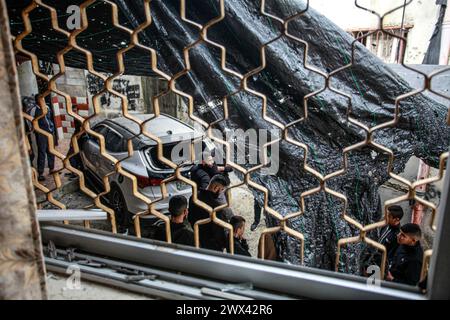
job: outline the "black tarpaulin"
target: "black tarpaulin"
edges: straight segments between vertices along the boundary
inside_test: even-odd
[[[430,39],[429,45],[424,57],[423,64],[439,64],[439,59],[441,47],[442,29],[444,19],[447,6],[447,0],[436,0],[436,4],[441,6],[439,10],[439,14],[434,30]]]
[[[289,123],[304,116],[303,99],[306,95],[325,86],[325,78],[304,67],[305,45],[283,37],[266,48],[267,67],[249,79],[249,87],[267,96],[268,116],[284,124]],[[409,158],[414,155],[437,167],[439,155],[448,149],[449,131],[445,123],[448,105],[442,105],[421,94],[400,101],[400,118],[396,126],[376,131],[373,136],[375,142],[391,149],[395,155],[393,172],[401,172]],[[308,100],[308,119],[289,128],[289,136],[309,146],[308,165],[325,175],[343,167],[342,149],[365,139],[364,130],[350,123],[346,117],[349,105],[345,98],[328,89]],[[351,116],[371,128],[393,119],[395,98],[414,90],[383,62],[358,43],[354,46],[355,58],[353,66],[334,75],[330,81],[331,86],[352,96]],[[260,14],[259,1],[247,0],[226,0],[226,19],[209,29],[209,38],[227,47],[227,67],[244,74],[260,66],[260,47],[278,35],[282,29],[279,23]],[[358,235],[357,230],[342,219],[342,201],[321,191],[306,198],[306,210],[303,215],[290,221],[288,225],[305,235],[305,265],[333,270],[337,241],[342,238]],[[381,205],[377,189],[388,179],[387,156],[378,150],[368,147],[349,153],[349,167],[346,173],[327,182],[328,187],[346,195],[348,199],[347,214],[364,225],[379,220],[381,216]],[[175,86],[194,97],[196,113],[206,121],[211,122],[222,117],[223,111],[219,101],[223,96],[239,90],[239,80],[220,68],[220,51],[213,46],[201,44],[190,50],[192,71],[178,80]],[[153,23],[139,37],[142,43],[156,50],[158,54],[158,68],[172,76],[185,69],[182,49],[199,38],[199,30],[180,19],[179,0],[151,1]],[[307,63],[324,72],[330,72],[350,63],[353,38],[312,8],[289,24],[289,33],[309,43]],[[252,179],[271,189],[271,206],[283,215],[298,211],[300,194],[319,185],[319,181],[303,169],[304,150],[285,141],[280,144],[280,169],[276,175],[252,174]],[[113,72],[117,69],[115,53],[130,42],[127,35],[111,25],[111,6],[96,1],[88,10],[89,28],[78,36],[78,43],[93,52],[96,71]],[[220,123],[220,128],[263,129],[277,129],[262,118],[262,100],[253,94],[241,90],[229,100],[229,119]],[[67,41],[55,32],[49,31],[48,12],[42,8],[31,14],[34,33],[24,40],[24,46],[37,53],[42,60],[55,61],[55,53],[66,45]],[[202,24],[219,15],[218,1],[198,1],[187,1],[187,18]],[[131,29],[144,21],[143,1],[117,1],[120,11],[120,22]],[[149,54],[144,51],[133,50],[125,55],[126,74],[151,75]],[[286,17],[305,9],[305,1],[266,1],[266,11],[281,17]],[[365,245],[357,245],[343,248],[341,270],[354,273],[359,272],[360,257]],[[296,239],[282,235],[277,239],[285,260],[291,263],[299,263],[299,245]],[[8,1],[12,32],[17,35],[23,28],[19,12],[28,1]],[[65,55],[67,65],[84,68],[85,63],[82,55],[71,52]],[[47,3],[58,8],[60,26],[65,23],[65,11],[69,1],[48,0]],[[256,193],[257,201],[262,202],[262,194]],[[269,219],[268,224],[277,224],[277,220]]]

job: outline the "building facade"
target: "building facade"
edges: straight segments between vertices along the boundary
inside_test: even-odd
[[[405,64],[422,64],[429,42],[439,15],[440,5],[433,0],[413,0],[410,4],[391,13],[386,15],[383,21],[383,28],[398,36],[403,36],[407,38],[407,45],[405,49],[402,43],[399,39],[380,31],[374,33],[360,40],[370,51],[387,63],[398,63],[401,51],[405,50]],[[356,6],[354,0],[341,0],[337,1],[323,0],[310,0],[311,7],[321,13],[340,27],[350,33],[356,38],[361,38],[366,34],[379,29],[379,20],[377,16]],[[392,0],[388,1],[378,0],[359,0],[358,4],[382,15],[397,7],[402,6],[410,1],[400,0]],[[448,47],[447,50],[447,59],[444,64],[448,64]],[[443,33],[442,39],[446,38]],[[447,21],[449,15],[447,10]]]

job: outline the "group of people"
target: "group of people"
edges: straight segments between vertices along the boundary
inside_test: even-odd
[[[399,224],[404,214],[402,208],[397,205],[391,205],[387,211],[387,226],[382,229],[378,242],[386,247],[386,280],[395,282],[413,285],[419,284],[423,257],[423,251],[420,241],[422,234],[420,226],[412,223]],[[219,166],[215,163],[212,155],[206,152],[203,156],[202,162],[191,169],[191,178],[197,185],[197,199],[205,203],[213,209],[226,203],[225,190],[230,183],[228,174],[232,169],[226,166]],[[193,195],[188,201],[185,197],[176,195],[169,200],[169,210],[171,218],[171,227],[172,242],[191,246],[195,245],[193,229],[197,221],[210,218],[209,211],[195,203]],[[207,249],[230,252],[228,236],[226,229],[211,221],[207,223],[199,225],[199,234],[200,246]],[[234,253],[250,257],[249,246],[244,236],[246,221],[242,216],[235,215],[229,207],[216,211],[216,217],[232,225],[233,229]],[[49,152],[47,137],[41,133],[35,132],[37,148],[37,168],[39,181],[46,180],[43,175],[46,159],[50,173],[54,172],[55,156]],[[36,97],[26,97],[22,99],[23,111],[35,118],[43,114]],[[55,128],[50,107],[47,114],[38,121],[40,128],[51,134],[55,134]],[[259,223],[262,209],[255,200],[255,218],[250,230],[255,230]],[[164,223],[156,231],[155,238],[163,241],[167,240]],[[31,146],[32,123],[25,120],[25,127],[28,140]],[[30,161],[33,162],[35,156],[32,148],[30,148]],[[377,255],[375,259],[377,265],[381,265],[381,256]],[[266,246],[271,244],[271,237],[266,237]],[[265,250],[275,252],[272,247]],[[80,166],[76,163],[72,164],[76,167]]]
[[[210,207],[215,208],[226,203],[226,198],[224,193],[225,189],[230,183],[227,173],[232,170],[228,167],[223,167],[217,166],[212,156],[208,153],[204,153],[202,162],[191,169],[191,178],[197,185],[197,199],[205,203]],[[196,204],[192,195],[189,201],[183,196],[175,195],[169,201],[169,211],[171,218],[171,232],[172,242],[180,244],[195,246],[193,228],[197,221],[210,218],[210,213],[202,207]],[[229,243],[229,236],[225,228],[211,221],[207,223],[199,225],[199,233],[200,247],[221,252],[225,251],[230,252]],[[234,253],[243,255],[250,256],[248,244],[244,236],[245,226],[245,220],[242,216],[234,215],[233,211],[229,208],[224,208],[216,212],[216,218],[233,225]],[[165,225],[161,224],[158,228],[155,234],[155,239],[165,241],[166,239]]]
[[[45,181],[44,172],[47,164],[49,174],[53,174],[55,167],[55,155],[50,152],[48,140],[47,136],[34,130],[32,123],[28,120],[24,120],[25,130],[29,146],[29,154],[30,162],[33,166],[33,163],[35,156],[33,149],[33,132],[37,149],[37,162],[36,166],[38,174],[38,181]],[[55,124],[53,119],[54,117],[52,109],[49,105],[49,96],[47,96],[44,101],[48,107],[46,115],[40,118],[38,121],[39,128],[47,132],[55,137],[54,141],[55,145],[58,145],[58,139],[56,139],[56,132]],[[22,108],[23,112],[29,115],[33,118],[37,118],[41,116],[43,112],[38,100],[38,94],[33,97],[22,97]],[[81,169],[81,159],[79,154],[70,157],[69,161],[74,168]],[[74,135],[78,133],[81,129],[80,123],[75,120],[75,128]],[[66,173],[70,180],[77,177],[74,173]],[[73,151],[72,143],[66,156],[72,155]],[[76,111],[76,106],[74,105],[72,110]]]
[[[206,216],[207,211],[198,211],[199,206],[192,206],[192,197],[190,200],[188,209],[188,201],[184,196],[176,195],[169,199],[170,226],[172,242],[174,243],[192,246],[195,246],[194,234],[193,229],[195,222],[199,220],[208,218],[210,213]],[[225,250],[230,253],[228,235],[223,227],[210,222],[199,227],[200,247],[223,252]],[[233,226],[234,253],[246,256],[251,256],[247,242],[244,237],[245,227],[245,220],[242,216],[232,215],[229,220],[225,220]],[[154,238],[157,240],[166,241],[166,231],[165,224],[160,224],[157,229]],[[216,176],[212,179],[211,188],[217,187],[222,181],[220,176]],[[225,219],[222,213],[219,211],[218,218]],[[197,217],[198,220],[191,218],[191,215]],[[211,205],[211,202],[205,202]]]
[[[193,229],[194,225],[198,220],[207,219],[209,216],[209,212],[193,203],[192,196],[189,202],[189,210],[187,200],[184,196],[176,195],[171,198],[169,202],[170,224],[172,243],[194,246],[195,245]],[[211,222],[199,226],[200,247],[223,252],[226,249],[229,253],[228,238],[224,228]],[[222,210],[217,213],[218,218],[229,223],[233,226],[234,253],[243,255],[250,256],[248,244],[244,236],[245,224],[245,220],[242,216],[233,215],[228,219],[225,212]],[[215,175],[211,180],[206,190],[200,191],[198,195],[199,199],[214,208],[221,203],[218,200],[218,191],[225,187],[224,182],[224,178],[219,175]],[[156,240],[166,241],[166,232],[165,225],[161,224],[154,235]]]
[[[387,224],[381,231],[378,242],[386,247],[386,280],[404,284],[415,285],[419,284],[423,257],[423,250],[420,242],[422,235],[421,229],[417,224],[409,223],[401,225],[401,220],[404,214],[402,208],[397,205],[391,205],[387,211]],[[230,168],[217,166],[210,154],[203,154],[203,161],[191,169],[191,178],[198,186],[197,199],[205,203],[213,209],[226,203],[225,190],[230,183],[228,176]],[[172,242],[191,246],[195,245],[193,228],[198,221],[210,218],[210,212],[196,203],[193,196],[188,200],[183,196],[176,195],[169,200],[169,210],[171,217],[171,227]],[[204,224],[199,224],[199,235],[200,247],[221,252],[225,251],[230,252],[229,243],[229,236],[225,228],[211,221]],[[246,221],[242,216],[235,215],[231,209],[227,207],[216,212],[216,217],[232,225],[233,229],[234,253],[246,256],[251,256],[245,235]],[[268,255],[273,257],[268,259],[278,260],[271,236],[265,238],[266,246],[265,250]],[[165,224],[158,226],[155,236],[157,240],[166,241]],[[252,226],[252,231],[257,227],[261,213],[261,207],[255,203],[255,220]],[[376,255],[373,262],[380,266],[381,263],[381,255]],[[267,243],[273,247],[267,247]]]
[[[215,163],[212,155],[205,152],[201,163],[195,166],[191,170],[191,179],[197,184],[197,199],[205,203],[212,208],[218,207],[226,203],[225,190],[230,183],[228,175],[232,168],[224,166],[219,166]],[[198,221],[210,218],[210,212],[196,203],[193,196],[188,200],[183,196],[176,195],[169,199],[169,211],[171,218],[171,232],[172,242],[175,243],[193,246],[195,245],[193,228]],[[204,224],[199,224],[199,237],[200,247],[221,252],[225,251],[230,252],[229,243],[229,235],[227,229],[211,221]],[[233,228],[233,238],[234,254],[250,256],[249,246],[245,237],[246,221],[244,217],[234,214],[232,210],[228,207],[217,211],[215,216],[219,219],[230,224]],[[277,259],[273,242],[269,234],[265,239],[265,259]],[[161,224],[154,235],[156,240],[166,241],[166,235],[165,224]],[[259,207],[259,216],[261,211]]]
[[[422,237],[421,229],[419,225],[412,223],[408,223],[401,225],[401,220],[404,214],[402,208],[397,205],[391,205],[387,211],[387,225],[381,231],[379,239],[379,243],[385,246],[386,250],[386,280],[415,286],[419,283],[423,259],[423,250],[420,241]],[[378,255],[375,262],[379,265],[381,264],[381,257]]]

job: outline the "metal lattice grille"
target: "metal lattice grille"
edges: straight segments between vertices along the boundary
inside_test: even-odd
[[[133,29],[119,24],[119,8],[115,2],[106,0],[100,1],[93,0],[83,1],[80,5],[81,27],[70,32],[60,27],[57,10],[42,0],[32,0],[22,12],[24,30],[14,38],[15,52],[32,60],[33,74],[45,82],[47,88],[39,96],[39,104],[44,114],[35,118],[24,112],[23,117],[32,123],[34,131],[48,138],[49,151],[63,163],[63,167],[53,173],[54,188],[47,187],[37,180],[37,172],[33,167],[33,183],[36,189],[44,193],[47,201],[62,209],[66,208],[64,204],[54,198],[53,194],[62,187],[60,175],[65,168],[78,176],[80,190],[94,200],[94,205],[108,213],[113,234],[117,232],[115,212],[100,199],[111,191],[109,176],[118,173],[131,180],[133,196],[145,202],[148,209],[133,216],[136,236],[141,237],[141,216],[153,215],[165,222],[167,242],[172,242],[169,218],[155,208],[159,201],[169,198],[166,184],[178,180],[191,186],[195,204],[210,212],[210,217],[196,222],[194,227],[195,245],[200,248],[199,225],[212,222],[229,231],[229,241],[230,253],[234,253],[232,225],[218,218],[217,212],[224,208],[229,207],[228,203],[214,209],[197,198],[197,185],[182,174],[181,167],[164,156],[162,140],[144,128],[151,119],[143,121],[129,112],[129,103],[127,96],[113,89],[113,81],[125,73],[124,55],[129,51],[137,48],[146,52],[151,58],[149,64],[142,66],[167,82],[167,88],[151,98],[154,111],[154,118],[160,117],[160,101],[171,93],[187,100],[188,118],[205,128],[209,138],[225,148],[226,163],[244,177],[241,183],[230,186],[226,191],[230,201],[239,201],[231,198],[231,190],[244,184],[264,193],[264,212],[277,221],[277,225],[264,230],[261,235],[260,257],[264,257],[265,234],[283,232],[300,241],[300,260],[303,264],[305,235],[289,225],[291,219],[301,217],[305,212],[305,204],[310,196],[323,192],[343,204],[339,216],[357,231],[355,236],[338,239],[336,257],[336,271],[338,271],[342,248],[347,245],[363,242],[382,252],[381,275],[385,274],[386,248],[368,236],[369,232],[387,225],[385,218],[389,206],[407,200],[415,200],[432,211],[431,227],[435,230],[436,205],[417,194],[417,187],[439,181],[443,178],[448,152],[440,156],[438,175],[411,182],[393,171],[394,153],[390,148],[375,141],[374,137],[378,131],[398,125],[401,111],[401,102],[426,90],[446,99],[450,97],[432,89],[432,78],[447,71],[449,67],[428,75],[405,64],[403,51],[400,61],[404,67],[424,77],[423,87],[397,97],[391,120],[371,126],[364,123],[352,111],[352,96],[347,92],[332,85],[334,77],[354,66],[356,45],[367,37],[382,34],[398,39],[406,48],[406,38],[383,27],[383,19],[388,15],[404,7],[400,6],[381,15],[355,2],[356,7],[374,14],[379,20],[378,29],[359,35],[352,44],[351,59],[342,66],[333,70],[323,71],[308,60],[309,43],[290,32],[290,22],[303,17],[310,9],[308,0],[303,10],[286,17],[280,17],[266,11],[266,1],[261,0],[258,13],[272,23],[280,25],[282,29],[277,36],[262,44],[259,49],[260,65],[244,73],[240,73],[227,62],[227,47],[209,38],[210,30],[226,18],[226,0],[218,0],[218,14],[205,23],[201,24],[188,18],[187,7],[189,2],[180,0],[179,23],[187,23],[198,30],[198,38],[183,48],[184,69],[172,75],[164,72],[159,68],[158,48],[153,48],[143,44],[139,37],[141,32],[153,24],[151,0],[141,0],[145,9],[145,21]],[[110,154],[105,147],[105,137],[91,129],[91,122],[101,111],[101,97],[105,92],[121,100],[121,114],[139,126],[141,135],[145,136],[157,143],[157,157],[159,161],[174,170],[172,175],[161,182],[162,199],[152,200],[139,191],[137,178],[122,167],[122,162],[133,155],[132,138],[127,141],[128,158],[119,160]],[[305,48],[301,67],[322,78],[325,86],[304,96],[301,107],[304,116],[285,125],[269,115],[266,95],[250,87],[248,81],[267,67],[266,48],[282,38],[287,39],[292,45]],[[365,139],[342,149],[342,168],[327,174],[320,172],[308,163],[311,153],[310,145],[297,140],[290,135],[290,129],[308,120],[310,100],[327,90],[347,102],[347,123],[364,131]],[[365,225],[347,213],[348,195],[332,189],[328,182],[347,173],[349,153],[366,147],[388,156],[387,172],[389,176],[408,190],[406,194],[390,199],[383,204],[383,220]],[[261,102],[261,118],[279,130],[281,136],[263,145],[264,159],[260,164],[247,169],[230,158],[231,142],[213,136],[212,128],[229,118],[229,100],[241,92],[257,97]],[[319,181],[317,186],[301,193],[299,200],[300,210],[283,215],[269,206],[269,189],[253,181],[251,175],[269,164],[266,151],[273,145],[283,141],[304,150],[304,162],[299,164],[299,169],[312,175]],[[191,56],[194,49],[202,45],[208,45],[220,51],[220,65],[223,72],[237,78],[240,82],[237,90],[219,98],[223,107],[223,117],[212,122],[207,122],[195,113],[195,99],[189,92],[181,90],[177,85],[180,79],[189,74],[192,69]],[[78,44],[78,39],[88,28],[92,18],[88,14],[88,8],[100,2],[110,7],[114,30],[125,35],[126,46],[118,49],[115,56],[117,68],[113,74],[108,76],[94,68],[93,52]],[[75,51],[85,58],[87,71],[104,82],[103,89],[93,96],[93,113],[85,117],[74,111],[70,95],[59,89],[55,81],[66,74],[65,55]],[[58,73],[50,76],[40,70],[38,54],[24,48],[22,42],[34,32],[30,14],[39,7],[47,10],[53,29],[65,39],[67,45],[56,53],[59,69]],[[67,114],[72,116],[83,128],[71,138],[73,153],[66,156],[55,149],[54,136],[40,128],[38,123],[49,111],[44,99],[52,94],[64,97]],[[111,171],[103,176],[104,192],[97,193],[86,185],[84,173],[70,164],[70,158],[80,153],[79,138],[86,133],[98,139],[101,156],[113,164]],[[426,251],[424,260],[423,275],[432,251]],[[195,161],[193,152],[191,152],[191,161]],[[89,228],[89,221],[84,223]]]

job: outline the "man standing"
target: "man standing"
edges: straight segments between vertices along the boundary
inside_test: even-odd
[[[264,195],[261,199],[261,192],[253,188],[254,202],[254,220],[250,228],[251,231],[255,231],[260,223],[261,217],[261,213],[265,211],[260,204],[261,201],[264,204]],[[269,183],[270,176],[265,176],[254,174],[251,179],[255,182],[268,189],[268,206],[271,207],[273,206],[273,202],[271,189],[275,188]],[[260,197],[260,202],[258,200]]]
[[[28,144],[28,148],[30,163],[32,166],[35,157],[32,140],[33,125],[32,125],[31,121],[27,120],[28,119],[23,118],[24,121],[25,133],[27,137]],[[37,107],[36,106],[34,102],[34,98],[28,97],[23,97],[22,100],[22,111],[27,114],[30,115],[35,112],[33,108]]]
[[[399,246],[395,254],[386,279],[390,281],[417,286],[420,279],[420,274],[422,266],[423,256],[423,250],[420,243],[421,236],[422,236],[420,227],[416,224],[408,223],[401,227],[397,238]]]
[[[203,248],[219,251],[223,251],[227,246],[227,241],[224,228],[212,222],[207,223],[199,226],[200,245]],[[224,176],[220,174],[213,176],[205,190],[199,190],[197,196],[198,199],[213,208],[217,207],[225,203],[220,196],[224,191],[227,185],[227,182]],[[192,195],[189,201],[189,212],[188,219],[193,229],[197,221],[209,218],[210,216],[209,212],[194,203]],[[216,213],[217,217],[227,223],[233,214],[231,208],[224,208]]]
[[[46,157],[49,170],[49,173],[52,173],[54,169],[54,163],[55,157],[49,150],[49,146],[47,136],[36,132],[36,138],[38,150],[37,162],[38,180],[43,181],[46,179],[43,175],[45,167],[45,163]],[[38,121],[39,127],[40,128],[53,135],[55,131],[53,120],[53,116],[52,111],[50,107],[47,108],[47,114]],[[35,106],[31,111],[30,115],[36,118],[42,115],[43,113],[38,101],[38,95],[35,95]]]
[[[400,231],[400,223],[404,213],[401,207],[397,205],[393,205],[389,207],[388,206],[386,215],[387,225],[381,229],[380,234],[378,238],[379,243],[385,246],[386,250],[386,266],[385,270],[388,271],[391,264],[396,251],[398,247],[397,236]],[[366,253],[362,255],[361,263],[362,273],[365,276],[369,276],[367,269],[370,265],[374,265],[381,266],[382,256],[381,252],[374,248],[368,247]]]
[[[184,196],[178,195],[174,195],[169,201],[169,211],[171,215],[170,224],[172,242],[179,244],[193,246],[195,245],[194,240],[194,235],[192,230],[189,225],[185,224],[185,220],[188,214],[187,200]],[[166,230],[164,222],[158,228],[155,235],[155,240],[166,241]]]
[[[73,143],[71,143],[68,151],[66,155],[66,157],[67,157],[71,156],[69,160],[71,166],[79,170],[82,170],[82,161],[79,153],[75,155],[73,155],[74,151]],[[82,124],[76,119],[74,120],[75,124],[75,129],[73,135],[72,133],[72,137],[76,136],[80,132],[82,128]],[[67,174],[65,175],[69,177],[69,179],[74,179],[78,177],[77,175],[71,172],[69,173],[65,173]],[[79,149],[81,146],[85,138],[81,137],[79,137],[77,141]],[[74,112],[77,112],[77,106],[75,105],[72,107]]]
[[[233,170],[229,167],[219,166],[215,163],[213,156],[207,151],[202,153],[202,162],[194,166],[191,170],[191,180],[195,182],[197,185],[198,190],[206,190],[210,181],[212,177],[218,174],[222,174],[228,182],[227,183],[228,186],[230,183],[227,174]]]
[[[381,234],[378,242],[386,247],[387,259],[388,267],[391,263],[393,258],[396,251],[398,247],[397,237],[400,232],[400,222],[404,214],[402,208],[397,205],[391,205],[387,210],[387,225],[381,230]]]

